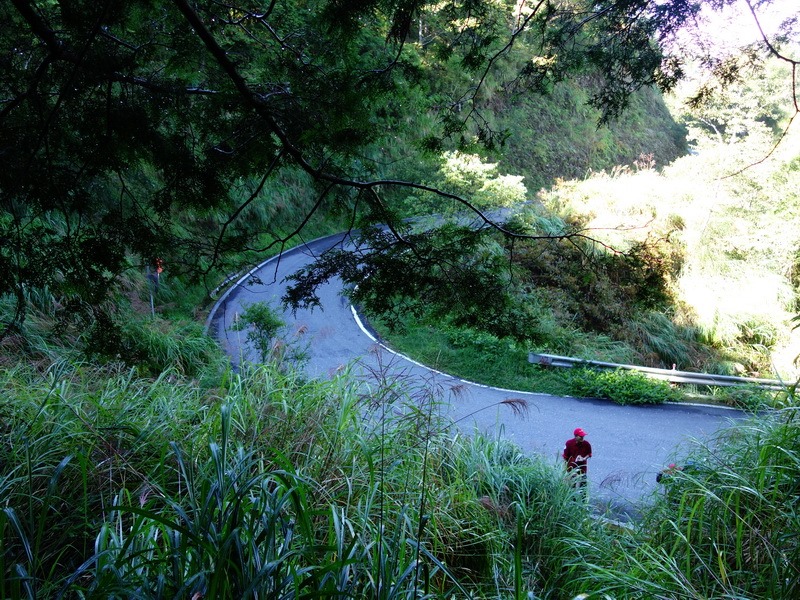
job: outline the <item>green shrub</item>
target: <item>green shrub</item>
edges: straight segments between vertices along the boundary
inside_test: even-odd
[[[265,302],[257,302],[246,307],[245,311],[241,314],[232,327],[233,331],[247,331],[247,340],[254,348],[258,352],[261,362],[266,362],[274,351],[274,341],[279,331],[285,326],[285,322],[277,316],[277,311]]]
[[[644,585],[626,578],[638,571],[637,562],[647,555],[661,556],[662,560],[646,572],[651,585],[658,583],[660,595],[652,594],[647,597],[694,598],[754,598],[787,599],[800,597],[800,515],[795,505],[800,491],[800,422],[796,418],[796,407],[763,415],[718,433],[713,439],[703,444],[698,443],[685,460],[679,461],[683,468],[675,471],[641,524],[640,541],[615,569],[616,585],[604,586],[607,590],[627,593],[632,589],[644,590]],[[602,582],[595,577],[591,584],[595,586]]]
[[[513,340],[506,338],[501,339],[497,336],[490,333],[470,328],[447,328],[446,333],[447,339],[453,347],[461,349],[466,348],[488,353],[499,354],[516,349],[517,345]]]
[[[590,369],[578,369],[570,379],[570,386],[573,394],[583,397],[593,397],[609,399],[621,405],[660,404],[667,401],[680,399],[680,393],[675,390],[666,382],[651,379],[639,372],[619,369],[611,371],[597,371]]]

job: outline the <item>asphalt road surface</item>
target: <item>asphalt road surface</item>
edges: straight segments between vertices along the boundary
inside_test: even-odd
[[[603,400],[560,397],[493,388],[461,380],[432,370],[392,351],[378,341],[341,294],[341,281],[332,281],[318,290],[322,308],[285,313],[284,319],[292,331],[302,330],[310,351],[307,370],[312,377],[326,378],[347,366],[366,376],[380,366],[411,380],[452,391],[447,396],[450,414],[461,430],[468,434],[478,431],[491,436],[501,435],[512,440],[526,453],[538,453],[555,464],[560,462],[559,453],[575,427],[583,427],[593,448],[593,457],[589,462],[589,497],[600,507],[607,507],[618,516],[635,513],[637,504],[658,489],[656,473],[696,442],[705,442],[742,415],[739,411],[706,405],[668,404],[653,406],[622,406]],[[282,280],[326,250],[347,243],[341,234],[317,240],[296,248],[264,263],[243,277],[220,298],[209,316],[208,328],[230,356],[234,366],[244,359],[256,362],[259,356],[244,344],[246,333],[231,330],[234,320],[251,303],[268,302],[279,309],[286,284]],[[523,399],[529,405],[523,418],[501,402],[509,399]]]

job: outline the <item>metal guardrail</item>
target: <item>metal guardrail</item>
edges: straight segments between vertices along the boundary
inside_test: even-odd
[[[678,371],[674,369],[662,369],[573,358],[547,354],[529,353],[528,362],[535,364],[553,367],[572,367],[579,366],[599,368],[631,370],[640,372],[651,378],[676,383],[726,387],[724,386],[751,385],[768,389],[784,389],[788,384],[780,380],[774,379],[754,378]]]

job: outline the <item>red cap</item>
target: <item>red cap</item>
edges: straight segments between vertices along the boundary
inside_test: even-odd
[[[578,427],[580,428],[576,428],[573,433],[574,433],[575,436],[585,437],[587,435],[585,431],[582,428]]]

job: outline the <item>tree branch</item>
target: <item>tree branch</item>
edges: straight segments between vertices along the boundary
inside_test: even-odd
[[[271,131],[279,140],[288,155],[292,157],[301,168],[314,178],[334,184],[364,190],[384,186],[396,186],[426,191],[458,202],[474,213],[486,224],[493,227],[506,236],[528,239],[543,239],[544,236],[530,236],[516,233],[504,228],[490,219],[472,203],[462,197],[428,186],[411,182],[392,180],[359,181],[340,177],[313,166],[307,161],[302,152],[289,138],[285,131],[280,127],[259,95],[252,90],[233,62],[186,0],[173,0],[175,5],[186,18],[215,60],[229,78],[243,99],[266,123]]]
[[[214,246],[213,257],[209,266],[203,274],[208,274],[219,255],[219,250],[224,236],[227,229],[238,217],[244,210],[248,206],[255,200],[265,185],[267,180],[284,155],[282,150],[274,158],[266,170],[256,188],[244,202],[234,211],[223,225],[220,231]]]

